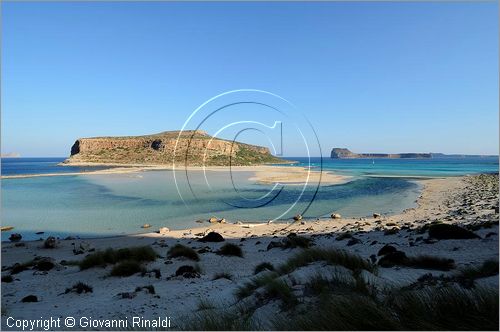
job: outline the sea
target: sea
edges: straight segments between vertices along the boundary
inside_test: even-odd
[[[82,175],[46,176],[14,178],[2,178],[1,183],[1,225],[15,227],[11,232],[2,232],[2,241],[6,241],[12,232],[21,233],[25,240],[34,240],[51,235],[63,238],[69,236],[85,238],[135,234],[152,231],[164,226],[173,229],[183,229],[203,225],[209,217],[225,218],[229,222],[289,222],[294,215],[300,213],[306,221],[327,216],[335,212],[347,217],[364,217],[374,213],[395,214],[414,206],[422,188],[422,181],[431,178],[457,176],[484,173],[499,173],[498,157],[463,158],[409,159],[343,159],[286,157],[297,162],[287,167],[308,167],[312,170],[327,172],[349,176],[349,180],[339,184],[318,183],[311,181],[306,184],[261,184],[252,179],[253,172],[224,170],[210,171],[183,169],[114,174],[84,174],[97,168],[91,167],[58,166],[65,158],[1,158],[1,176],[20,175],[83,173]],[[141,228],[145,224],[149,224],[152,228]]]

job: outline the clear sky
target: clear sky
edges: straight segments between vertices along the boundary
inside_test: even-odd
[[[324,154],[329,154],[331,147],[347,147],[356,152],[431,152],[485,154],[498,154],[499,129],[498,7],[497,3],[244,3],[4,3],[2,7],[2,153],[17,152],[25,156],[67,156],[74,140],[80,137],[147,134],[180,128],[190,113],[206,100],[225,91],[242,88],[253,88],[273,92],[291,101],[305,114],[317,132]],[[301,154],[292,138],[285,154],[292,157]]]

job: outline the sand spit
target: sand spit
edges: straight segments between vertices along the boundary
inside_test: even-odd
[[[259,329],[277,329],[272,318],[285,317],[315,308],[317,299],[310,288],[313,276],[322,275],[326,278],[342,274],[349,280],[367,285],[369,299],[375,298],[382,303],[387,296],[387,290],[419,287],[424,282],[455,283],[455,276],[463,268],[477,266],[488,260],[498,260],[498,174],[423,180],[423,190],[416,207],[398,215],[350,219],[352,218],[308,220],[287,224],[267,224],[263,221],[256,227],[228,220],[226,224],[206,223],[203,227],[138,235],[100,239],[76,239],[58,240],[55,249],[46,249],[43,241],[2,243],[2,329],[9,329],[5,322],[8,317],[19,319],[36,319],[40,317],[92,317],[98,319],[122,319],[126,317],[139,316],[149,318],[170,317],[173,327],[184,327],[195,316],[215,309],[219,317],[227,310],[244,307],[248,309],[243,316],[259,324]],[[110,276],[115,264],[81,270],[76,264],[86,256],[107,248],[126,248],[148,245],[159,255],[153,262],[143,263],[144,271],[125,277]],[[338,265],[319,259],[303,266],[286,268],[282,265],[292,257],[317,249],[322,250],[342,250],[362,258],[362,271],[354,273],[345,263]],[[279,268],[273,279],[286,284],[280,288],[271,288],[269,284],[249,291],[242,297],[241,288],[254,279],[255,267],[265,261]],[[460,226],[470,238],[448,239],[430,237],[430,224],[435,222]],[[388,244],[412,259],[391,266],[376,254]],[[446,259],[438,263],[449,267],[443,270],[408,264],[423,254]],[[179,244],[193,249],[198,257],[196,261],[181,257],[169,257],[169,250]],[[498,269],[495,276],[484,276],[473,280],[473,284],[498,290]],[[215,231],[225,239],[221,242],[200,242],[201,237]],[[91,287],[93,292],[78,292],[71,287],[80,281]],[[239,252],[233,248],[221,249],[229,243],[241,249],[242,257],[221,254],[228,251]],[[54,264],[48,270],[37,265],[40,260],[50,261]],[[37,302],[26,303],[21,301],[32,294]],[[270,294],[269,289],[281,289]],[[270,272],[262,271],[256,277]],[[240,296],[235,296],[240,289]]]

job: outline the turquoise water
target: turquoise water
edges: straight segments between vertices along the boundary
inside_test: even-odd
[[[339,174],[343,174],[359,176],[390,176],[413,177],[433,177],[456,176],[480,173],[498,173],[499,167],[499,157],[456,158],[411,159],[351,159],[311,158],[312,159],[296,157],[291,159],[300,162],[294,166],[309,166],[318,168],[322,166],[323,170],[329,170],[334,171]]]
[[[376,160],[374,166],[372,161],[356,160],[332,161],[328,159],[322,164],[325,171],[333,170],[354,176],[353,181],[339,185],[321,185],[318,189],[313,183],[306,186],[292,185],[280,186],[262,185],[249,180],[251,172],[224,172],[207,172],[206,179],[201,171],[189,172],[189,187],[184,172],[177,172],[177,182],[182,198],[179,194],[172,171],[154,171],[126,174],[37,177],[2,180],[1,196],[1,211],[2,225],[15,227],[14,231],[22,234],[24,239],[35,239],[49,235],[65,236],[69,235],[87,237],[137,233],[144,231],[140,226],[146,223],[153,225],[153,229],[163,226],[178,229],[197,226],[196,220],[205,219],[213,215],[232,221],[252,222],[273,219],[289,220],[295,213],[302,213],[307,219],[325,216],[335,211],[347,216],[359,217],[370,215],[376,211],[382,213],[397,213],[413,205],[419,193],[419,184],[412,178],[422,176],[444,176],[468,174],[479,172],[498,172],[498,161],[487,160],[460,162],[450,160],[435,162]],[[9,237],[9,232],[3,232],[2,241]],[[320,160],[313,160],[313,166],[318,166]],[[34,234],[43,230],[44,235]]]

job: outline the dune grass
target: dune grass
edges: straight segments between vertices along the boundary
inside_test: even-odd
[[[143,246],[139,247],[135,247],[116,249],[109,248],[103,251],[98,251],[85,257],[79,264],[80,269],[83,270],[95,267],[104,267],[109,264],[113,264],[124,261],[146,262],[153,261],[158,257],[156,253],[150,246]]]
[[[273,265],[271,263],[267,262],[264,262],[259,264],[255,267],[254,274],[257,274],[263,271],[274,271],[275,269]]]
[[[420,255],[422,256],[409,257],[407,262],[403,265],[410,267],[424,269],[437,270],[448,271],[454,269],[455,265],[454,260],[450,259],[426,255]]]
[[[268,300],[273,299],[278,299],[282,301],[282,306],[286,309],[292,308],[298,304],[298,301],[296,297],[293,293],[291,288],[285,281],[278,279],[273,279],[265,285],[265,296]]]
[[[176,244],[176,245],[169,249],[167,254],[168,258],[175,258],[182,257],[195,261],[199,261],[199,256],[197,252],[191,248],[183,245],[181,244]]]
[[[232,280],[233,278],[232,274],[231,274],[228,272],[218,272],[220,273],[216,273],[212,279],[213,280],[223,279]]]
[[[124,277],[130,276],[137,273],[145,271],[144,267],[138,262],[134,260],[126,260],[128,261],[123,261],[118,263],[114,265],[110,273],[111,276]]]
[[[280,274],[286,274],[300,267],[305,266],[313,262],[320,261],[324,261],[328,264],[333,265],[339,265],[347,268],[353,271],[358,270],[366,270],[373,273],[376,272],[376,267],[368,261],[357,255],[343,250],[335,249],[313,248],[302,251],[291,258],[278,269]]]
[[[241,248],[237,245],[231,243],[227,243],[225,244],[216,252],[220,255],[228,256],[232,256],[243,257],[243,253]]]
[[[496,260],[486,260],[482,265],[463,268],[459,270],[456,276],[458,278],[473,280],[480,278],[483,278],[498,275],[499,273],[499,262]]]

